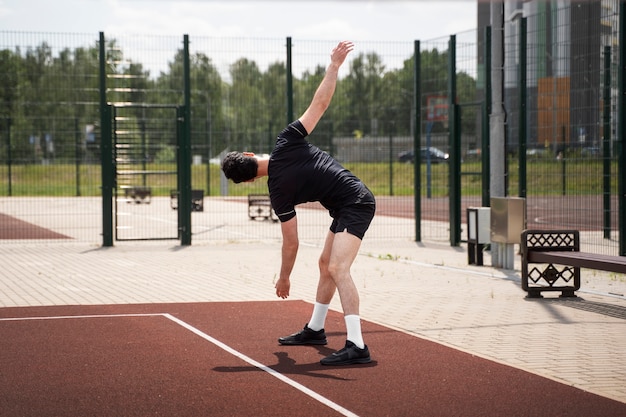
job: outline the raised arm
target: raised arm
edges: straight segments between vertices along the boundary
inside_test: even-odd
[[[334,94],[336,86],[339,69],[347,56],[354,48],[354,43],[347,41],[342,41],[334,48],[331,54],[331,61],[326,71],[324,78],[318,87],[308,108],[299,119],[309,135],[312,132],[328,107]]]

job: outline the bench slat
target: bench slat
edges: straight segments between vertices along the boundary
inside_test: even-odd
[[[528,250],[527,257],[527,261],[535,263],[554,263],[562,265],[567,265],[575,267],[594,269],[620,273],[626,273],[626,257],[605,255],[571,251],[540,251]]]

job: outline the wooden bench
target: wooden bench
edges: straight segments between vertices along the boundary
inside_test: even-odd
[[[522,271],[522,288],[528,293],[527,298],[542,298],[541,292],[548,291],[561,291],[561,297],[576,297],[575,291],[581,289],[580,268],[586,268],[626,274],[626,257],[580,252],[580,242],[579,231],[575,230],[526,230],[522,232],[521,241]]]
[[[151,188],[144,186],[122,186],[128,203],[135,202],[137,205],[142,203],[149,204],[151,201]]]
[[[265,194],[248,194],[248,214],[250,219],[254,220],[259,218],[267,220],[270,219],[275,222],[279,220],[274,211],[272,207],[269,195]]]
[[[204,190],[191,190],[191,212],[204,212]],[[170,205],[173,210],[178,210],[178,200],[179,194],[178,190],[170,190]]]

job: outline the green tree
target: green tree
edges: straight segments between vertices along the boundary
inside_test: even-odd
[[[190,68],[192,119],[192,144],[199,148],[198,152],[208,155],[210,150],[213,157],[226,147],[224,131],[224,120],[222,106],[222,81],[221,76],[209,57],[202,53],[195,53],[190,58]]]
[[[230,72],[232,83],[229,96],[230,114],[231,120],[229,121],[232,128],[231,142],[236,149],[243,150],[248,150],[260,152],[266,148],[267,128],[269,121],[265,96],[262,91],[262,75],[256,63],[242,57],[230,66]]]
[[[261,78],[262,92],[265,98],[267,116],[268,122],[266,140],[266,147],[261,147],[260,150],[270,153],[273,148],[276,136],[288,123],[287,119],[286,72],[286,68],[283,63],[277,62],[270,65],[265,73],[263,73]]]
[[[360,54],[351,62],[349,74],[343,82],[346,84],[346,91],[348,102],[347,117],[341,121],[337,134],[350,135],[355,131],[359,131],[365,134],[378,135],[384,132],[384,126],[387,115],[382,104],[383,92],[382,78],[386,69],[378,55],[374,52],[366,54]]]
[[[5,155],[7,155],[6,148],[11,127],[18,125],[22,118],[20,115],[22,111],[23,107],[18,105],[20,98],[20,81],[23,76],[23,62],[18,51],[2,50],[0,53],[0,140],[0,150],[2,151],[0,159],[4,159]],[[25,155],[18,155],[24,152],[25,148],[18,152],[14,151],[15,147],[13,144],[12,149],[13,153],[12,158],[23,158]]]
[[[19,55],[8,50],[0,50],[0,115],[6,117],[11,116],[19,98],[19,82],[22,70],[22,63]]]
[[[191,139],[194,152],[209,156],[210,149],[215,154],[225,147],[227,138],[224,133],[225,127],[222,105],[223,84],[218,71],[208,56],[198,52],[190,55],[190,87],[191,118]],[[151,87],[150,102],[155,102],[177,106],[182,104],[184,99],[184,51],[180,48],[168,66],[168,71],[161,72],[155,83]],[[170,134],[168,138],[164,136],[158,139],[157,143],[163,146],[174,143]],[[172,108],[160,110],[161,117],[172,117]]]

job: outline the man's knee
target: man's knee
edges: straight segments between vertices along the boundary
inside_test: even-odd
[[[320,258],[319,257],[318,264],[320,271],[328,273],[329,265],[329,257],[323,254]]]
[[[346,275],[346,272],[350,273],[349,272],[349,268],[345,267],[344,263],[340,262],[334,262],[330,261],[326,267],[329,275],[336,281]]]

